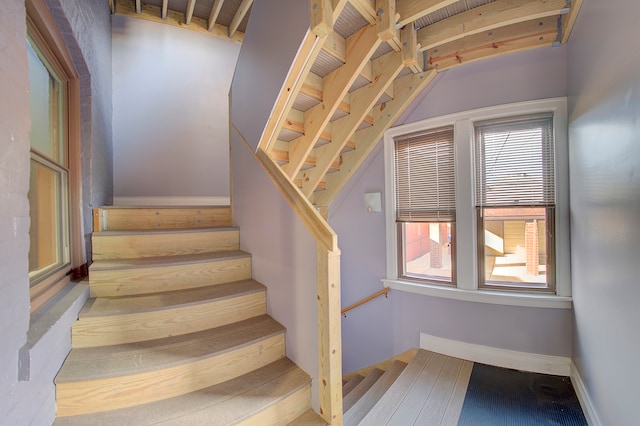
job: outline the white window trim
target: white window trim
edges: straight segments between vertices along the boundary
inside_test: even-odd
[[[558,308],[571,308],[570,238],[569,233],[569,190],[567,120],[567,103],[564,97],[523,102],[477,109],[420,121],[392,128],[386,131],[384,137],[385,175],[386,250],[387,279],[383,279],[384,285],[393,289],[439,297],[478,302],[518,306]],[[557,201],[555,214],[556,250],[556,294],[537,294],[524,292],[483,290],[478,289],[476,221],[474,198],[475,181],[474,177],[473,134],[474,122],[504,117],[537,113],[554,112],[554,120],[556,197]],[[457,287],[455,288],[416,282],[398,278],[397,241],[395,218],[394,147],[394,138],[405,134],[449,125],[454,125],[456,176],[456,247]]]

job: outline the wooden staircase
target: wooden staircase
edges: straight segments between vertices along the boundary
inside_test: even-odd
[[[91,425],[204,424],[208,425],[253,424],[263,425],[324,424],[310,407],[310,377],[285,356],[285,328],[266,314],[266,287],[251,278],[251,255],[239,249],[239,230],[233,226],[229,207],[173,208],[108,208],[96,209],[94,214],[93,263],[90,268],[90,298],[72,329],[72,350],[56,378],[57,425]]]
[[[370,368],[365,375],[355,373],[343,385],[344,426],[363,425],[449,425],[453,426],[457,424],[473,364],[474,363],[420,349],[409,363],[398,360],[391,362],[384,372],[381,368]]]

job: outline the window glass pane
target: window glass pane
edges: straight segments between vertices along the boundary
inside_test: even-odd
[[[487,284],[516,286],[521,285],[546,287],[547,279],[547,266],[546,215],[547,209],[542,207],[532,208],[519,208],[484,208],[482,213],[484,228],[484,252],[485,280]]]
[[[403,269],[405,277],[450,282],[452,281],[452,238],[453,222],[413,222],[402,224],[403,244]]]
[[[63,93],[61,81],[51,69],[45,65],[33,42],[27,39],[28,64],[30,89],[29,98],[31,122],[31,147],[52,160],[65,166],[64,133],[63,135],[64,124]]]
[[[31,162],[30,185],[28,196],[30,208],[30,239],[29,262],[29,275],[32,280],[42,276],[56,269],[68,261],[68,256],[65,249],[66,242],[64,225],[62,220],[65,198],[63,190],[64,180],[64,171],[46,165],[32,158]]]

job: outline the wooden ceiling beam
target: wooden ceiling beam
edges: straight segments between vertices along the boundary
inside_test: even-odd
[[[328,206],[372,151],[382,138],[385,132],[400,116],[437,74],[432,70],[417,74],[412,74],[394,80],[394,88],[395,98],[374,108],[374,126],[355,132],[356,149],[342,154],[342,160],[339,172],[327,174],[326,185],[326,190],[313,195],[311,201],[318,206]]]
[[[229,26],[229,34],[228,32],[229,37],[233,37],[243,19],[251,7],[254,0],[242,0],[242,1],[235,14]]]
[[[330,167],[337,159],[347,142],[351,138],[377,101],[403,68],[402,58],[400,52],[392,52],[374,60],[374,81],[368,85],[356,90],[351,93],[351,110],[350,114],[332,122],[332,138],[331,142],[314,150],[317,161],[315,167],[305,170],[301,174],[303,184],[302,191],[308,198],[313,194],[319,184],[325,176]]]
[[[396,0],[396,10],[399,15],[398,25],[403,26],[422,17],[455,3],[460,0]]]
[[[135,0],[118,0],[116,3],[116,14],[126,16],[162,23],[198,32],[237,43],[242,43],[245,34],[241,32],[236,32],[233,37],[228,38],[228,28],[216,23],[214,27],[210,32],[208,29],[207,21],[198,17],[194,16],[190,25],[184,23],[185,14],[181,12],[168,9],[166,18],[162,19],[162,7],[146,4],[142,5],[141,13],[136,13],[136,7]]]
[[[418,42],[422,51],[472,35],[502,27],[541,18],[560,15],[565,10],[566,0],[531,0],[526,2],[514,0],[496,0],[496,1],[450,17],[418,30]]]
[[[196,0],[188,0],[188,1],[185,12],[185,22],[187,25],[191,24],[195,7]]]
[[[305,133],[290,143],[290,163],[284,166],[283,169],[291,179],[296,176],[300,170],[305,159],[310,153],[318,139],[321,132],[329,122],[358,75],[364,67],[381,42],[377,35],[376,26],[367,26],[351,36],[347,39],[346,52],[347,58],[345,64],[323,78],[323,101],[305,112]]]
[[[428,69],[435,69],[442,71],[461,64],[528,49],[544,46],[551,46],[557,40],[557,17],[553,16],[495,29],[491,31],[474,35],[439,46],[429,52]]]
[[[214,1],[211,8],[210,14],[208,20],[207,29],[208,31],[212,31],[215,25],[220,12],[224,2],[224,0],[214,0]]]
[[[162,8],[161,15],[162,19],[166,19],[167,18],[168,8],[168,0],[163,0],[162,3]]]

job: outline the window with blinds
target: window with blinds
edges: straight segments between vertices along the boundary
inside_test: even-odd
[[[555,193],[553,121],[553,113],[543,113],[475,123],[475,154],[476,186],[475,191],[477,211],[479,286],[487,288],[506,288],[549,291],[553,288],[554,252],[553,248]]]
[[[455,221],[455,183],[453,126],[449,126],[441,128],[407,135],[395,139],[396,207],[396,221],[401,222],[450,222]]]
[[[553,115],[549,113],[499,120],[480,122],[475,124],[476,180],[476,205],[485,207],[542,206],[551,206],[555,204],[553,125]]]
[[[394,139],[395,193],[396,218],[398,241],[398,263],[401,276],[441,284],[452,284],[454,280],[454,270],[455,256],[453,244],[456,212],[455,170],[454,163],[454,134],[453,125],[400,136]]]

